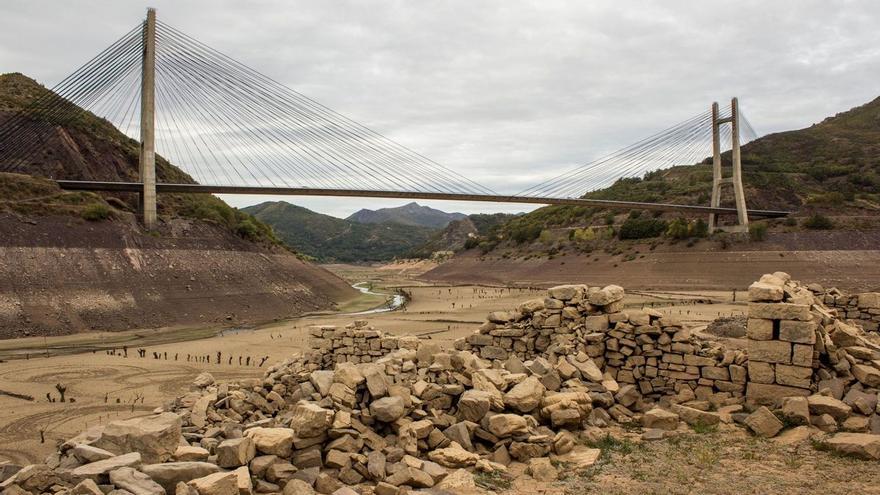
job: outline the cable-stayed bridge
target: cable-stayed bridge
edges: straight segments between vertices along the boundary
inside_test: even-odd
[[[203,193],[342,196],[578,205],[633,209],[666,210],[709,214],[713,228],[718,215],[737,214],[739,228],[746,227],[749,217],[780,217],[788,212],[746,209],[739,160],[739,145],[757,137],[734,99],[729,110],[723,113],[717,106],[625,148],[571,170],[515,194],[500,194],[342,115],[256,71],[155,18],[152,8],[144,21],[17,114],[0,124],[0,172],[23,172],[46,151],[42,144],[52,129],[77,121],[86,110],[107,120],[122,133],[140,142],[138,182],[56,180],[63,189],[140,192],[143,221],[149,229],[156,223],[156,193]],[[713,193],[710,205],[687,205],[584,199],[587,192],[610,185],[619,178],[640,176],[649,171],[699,162],[713,155]],[[185,171],[192,180],[156,182],[156,154]],[[733,185],[736,199],[736,208],[720,208],[720,186]],[[722,178],[721,151],[732,149],[732,177]]]

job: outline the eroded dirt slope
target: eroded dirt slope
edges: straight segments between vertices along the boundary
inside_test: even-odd
[[[268,320],[331,308],[336,301],[352,296],[354,292],[342,279],[279,248],[269,248],[238,238],[226,230],[208,223],[179,219],[165,222],[157,234],[147,234],[137,227],[133,218],[91,223],[69,216],[24,217],[9,213],[0,213],[0,339],[32,335],[54,335],[90,330],[113,330],[207,323],[223,321],[233,324]]]
[[[564,252],[553,256],[533,254],[530,258],[493,252],[482,256],[477,248],[467,251],[421,276],[424,280],[443,283],[471,283],[548,286],[565,283],[618,284],[637,289],[700,289],[721,290],[744,289],[763,273],[782,270],[799,279],[815,281],[828,287],[834,286],[851,291],[870,291],[880,289],[880,233],[875,231],[861,232],[832,231],[772,234],[767,241],[737,244],[722,250],[714,241],[703,241],[691,247],[682,244],[651,246],[637,244],[628,246],[626,250],[613,254],[603,252],[585,253]]]

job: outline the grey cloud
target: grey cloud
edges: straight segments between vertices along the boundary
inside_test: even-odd
[[[876,77],[880,72],[880,3],[872,1],[629,1],[482,1],[455,0],[432,2],[381,1],[190,1],[154,0],[160,19],[328,106],[449,167],[502,192],[514,192],[621,147],[703,111],[713,101],[737,95],[759,134],[799,128],[877,97]],[[140,21],[148,3],[139,1],[52,2],[44,0],[6,0],[0,8],[0,71],[21,71],[50,86]],[[400,201],[296,199],[291,201],[343,216],[363,206],[394,205]],[[496,211],[499,205],[443,204],[444,208]],[[234,205],[250,204],[266,198],[228,197]],[[512,205],[506,211],[529,209]]]

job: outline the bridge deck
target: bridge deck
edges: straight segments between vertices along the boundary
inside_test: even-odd
[[[360,197],[466,201],[508,203],[584,206],[623,209],[637,209],[694,213],[710,213],[735,215],[737,209],[705,206],[573,198],[565,198],[462,194],[446,193],[329,189],[313,188],[266,187],[246,186],[224,186],[193,184],[177,184],[159,183],[156,187],[158,193],[197,193],[311,196]],[[110,182],[58,180],[58,184],[62,189],[77,190],[138,192],[142,190],[142,184],[137,182]],[[766,210],[747,210],[750,217],[774,218],[787,216],[790,212]]]

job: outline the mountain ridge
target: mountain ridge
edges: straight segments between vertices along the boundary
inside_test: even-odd
[[[435,229],[414,225],[408,225],[394,222],[378,223],[361,223],[315,212],[306,208],[283,201],[268,201],[256,205],[245,207],[243,211],[272,226],[275,232],[282,240],[301,252],[321,261],[361,262],[366,261],[381,261],[405,256],[414,248],[426,242]]]
[[[398,207],[381,208],[376,210],[362,209],[350,215],[346,220],[362,223],[387,223],[392,222],[407,225],[414,225],[433,228],[444,228],[452,221],[467,218],[466,214],[455,212],[451,213],[421,205],[416,202],[411,202]]]

